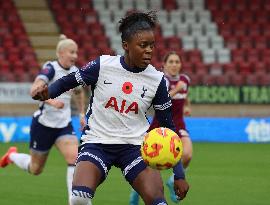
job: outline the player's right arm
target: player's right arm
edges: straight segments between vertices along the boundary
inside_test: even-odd
[[[42,101],[55,98],[62,94],[63,93],[80,85],[85,86],[83,87],[90,85],[95,85],[98,79],[100,67],[100,62],[99,58],[95,60],[90,62],[84,66],[79,70],[75,72],[61,78],[56,81],[49,86],[49,87],[46,85],[42,87],[38,87],[31,95],[33,99]]]
[[[34,81],[31,87],[30,92],[30,93],[32,97],[34,93],[41,88],[46,86],[48,83],[48,82],[52,80],[55,74],[55,72],[54,68],[50,62],[46,63],[45,63],[42,69],[37,76]],[[60,109],[64,107],[64,103],[62,101],[49,99],[44,102],[56,108]]]
[[[44,87],[51,81],[55,75],[55,70],[53,66],[50,62],[48,62],[44,64],[42,69],[41,69],[39,73],[36,77],[31,87],[30,91],[31,97],[37,91],[35,90],[41,89],[39,88]]]

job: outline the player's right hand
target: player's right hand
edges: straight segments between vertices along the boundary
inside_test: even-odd
[[[36,90],[32,90],[31,93],[32,99],[37,100],[44,101],[50,98],[49,97],[48,86],[46,85],[41,86],[34,89]]]

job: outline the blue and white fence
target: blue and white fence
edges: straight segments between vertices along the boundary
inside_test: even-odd
[[[270,118],[215,118],[213,117],[205,118],[188,117],[186,120],[188,130],[193,141],[224,142],[242,142],[246,143],[251,142],[270,142]],[[29,142],[29,132],[31,120],[31,117],[0,117],[0,142]],[[73,125],[75,130],[78,137],[80,136],[79,124],[79,120],[77,117],[73,117]]]

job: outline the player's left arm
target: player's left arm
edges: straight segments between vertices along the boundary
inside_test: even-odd
[[[172,116],[172,112],[171,107],[172,105],[170,96],[167,90],[166,82],[164,78],[163,78],[158,88],[155,96],[153,100],[153,106],[155,110],[155,114],[159,122],[160,126],[165,127],[166,127],[175,131],[175,126],[173,122]],[[180,160],[178,164],[173,168],[175,183],[175,192],[178,197],[182,200],[186,195],[188,191],[189,187],[189,186],[185,179],[185,175],[183,166],[181,160]]]
[[[73,90],[73,94],[74,98],[73,98],[75,102],[79,115],[81,129],[83,129],[86,124],[85,113],[85,93],[84,89],[80,86],[74,89]]]
[[[170,95],[168,93],[165,78],[163,77],[157,90],[156,93],[155,97],[153,99],[152,103],[155,111],[155,115],[157,118],[159,122],[160,126],[169,128],[170,129],[175,131],[175,126],[172,119],[172,113],[171,108],[172,104]]]

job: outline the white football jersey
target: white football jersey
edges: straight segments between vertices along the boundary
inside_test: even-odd
[[[89,108],[91,113],[88,120],[88,125],[90,129],[85,131],[81,138],[84,143],[91,142],[91,143],[114,144],[131,144],[140,145],[145,134],[149,127],[149,123],[146,117],[146,113],[152,103],[152,101],[156,94],[159,85],[163,77],[163,73],[158,71],[151,65],[140,72],[132,72],[125,69],[120,61],[121,56],[100,56],[100,68],[97,81],[95,87],[93,88],[92,99]],[[76,76],[77,81],[82,84],[83,76],[77,71]],[[94,61],[90,63],[96,63]]]
[[[58,109],[46,103],[42,102],[40,103],[39,108],[34,114],[35,117],[38,117],[38,120],[42,125],[53,128],[62,128],[67,126],[70,121],[71,123],[71,99],[72,91],[70,90],[60,95],[59,97],[55,98],[55,99],[59,100],[64,103],[64,107],[62,109]],[[65,69],[61,67],[57,61],[50,61],[45,63],[40,73],[40,74],[36,77],[42,79],[49,85],[56,81],[57,80],[73,72],[75,72],[79,69],[75,66],[72,66],[69,70],[65,70]]]

